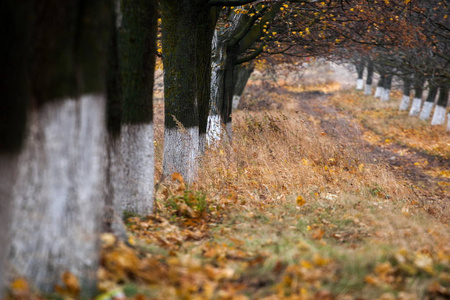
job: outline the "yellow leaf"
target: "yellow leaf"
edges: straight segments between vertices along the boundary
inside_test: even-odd
[[[296,200],[296,202],[298,206],[302,206],[306,204],[306,202],[302,196],[300,195],[299,195]]]
[[[184,180],[181,174],[177,172],[174,172],[172,175],[172,179],[173,181],[177,180],[181,183],[184,183]]]

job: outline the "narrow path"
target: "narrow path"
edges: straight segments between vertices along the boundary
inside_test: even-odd
[[[337,110],[328,98],[332,95],[318,91],[300,92],[292,92],[284,91],[297,99],[299,110],[319,119],[323,131],[345,145],[353,147],[359,147],[364,152],[363,156],[367,162],[385,164],[398,178],[407,182],[418,196],[420,196],[421,202],[417,204],[434,216],[439,218],[444,222],[450,221],[450,211],[449,207],[450,203],[449,192],[450,178],[436,177],[425,173],[435,168],[439,168],[445,170],[450,170],[450,160],[420,152],[415,149],[399,144],[395,141],[381,145],[373,144],[363,139],[363,133],[370,129],[361,127],[354,118],[344,112]],[[418,164],[417,161],[425,161],[425,164]],[[442,182],[448,183],[443,188]]]

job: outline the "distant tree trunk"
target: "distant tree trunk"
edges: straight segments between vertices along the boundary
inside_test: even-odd
[[[431,123],[431,125],[441,125],[445,123],[445,119],[446,109],[448,101],[449,95],[449,87],[448,85],[444,85],[439,88],[439,95],[436,107],[433,116]],[[450,117],[449,119],[449,125],[450,123]],[[448,126],[447,129],[448,131]]]
[[[225,74],[228,73],[228,79],[229,77],[229,69],[228,72],[226,67],[230,65],[226,63],[229,52],[227,50],[229,41],[242,27],[245,21],[245,14],[235,14],[231,16],[230,22],[231,26],[223,28],[217,29],[214,33],[212,49],[212,64],[211,87],[211,97],[210,112],[208,117],[207,138],[207,143],[211,144],[215,143],[221,139],[223,135],[223,130],[226,125],[226,120],[222,119],[225,95]]]
[[[165,124],[163,171],[164,177],[178,171],[190,184],[194,181],[198,169],[199,143],[199,117],[197,91],[197,54],[198,38],[197,34],[198,16],[198,8],[194,1],[188,0],[160,0],[162,23],[162,39],[164,72]]]
[[[35,102],[31,112],[27,138],[19,160],[19,168],[14,191],[13,235],[10,256],[11,267],[9,275],[26,277],[30,284],[44,291],[51,291],[64,272],[69,271],[79,278],[84,296],[91,296],[96,288],[96,273],[98,262],[98,237],[100,226],[101,199],[104,182],[105,134],[105,91],[106,47],[111,31],[111,6],[109,0],[63,2],[52,0],[35,1],[34,41],[31,74],[33,98]]]
[[[367,73],[367,77],[366,82],[364,95],[371,95],[372,91],[373,75],[374,71],[374,67],[373,60],[371,59],[368,60]]]
[[[388,101],[390,98],[390,92],[392,84],[393,77],[394,76],[390,74],[386,76],[384,81],[383,82],[383,89],[380,97],[381,99],[381,101]]]
[[[377,85],[375,93],[375,98],[379,98],[383,95],[384,91],[384,84],[386,76],[384,73],[380,73],[380,77],[378,82]]]
[[[424,78],[419,75],[416,75],[414,79],[413,85],[414,89],[414,96],[413,100],[412,105],[409,112],[409,116],[417,116],[420,112],[420,110],[422,102],[423,86],[425,81]]]
[[[215,28],[219,15],[219,8],[207,8],[209,7],[199,10],[199,23],[197,31],[197,36],[199,37],[197,45],[197,88],[198,98],[199,120],[199,150],[201,154],[203,154],[206,146],[208,119],[210,108],[212,72],[212,63],[211,56],[213,39]]]
[[[0,186],[0,298],[3,299],[3,288],[6,271],[5,262],[9,248],[10,240],[9,230],[11,225],[11,218],[13,210],[13,188],[18,169],[17,163],[22,148],[26,130],[26,123],[27,107],[30,96],[28,69],[28,52],[30,48],[30,34],[32,26],[32,1],[23,1],[5,0],[0,2],[0,10],[2,14],[0,21],[0,63],[1,67],[0,72]]]
[[[365,67],[365,63],[364,59],[361,58],[355,65],[357,73],[356,90],[363,90],[364,86],[363,75]]]
[[[438,90],[438,86],[430,85],[428,93],[426,100],[423,105],[419,116],[420,119],[425,120],[429,119],[432,111]]]
[[[249,63],[245,64],[240,64],[235,68],[234,81],[234,86],[232,108],[233,110],[237,109],[238,105],[239,105],[240,99],[244,91],[248,81],[254,69],[254,64],[252,63]]]
[[[404,110],[408,110],[410,101],[411,82],[410,78],[406,77],[403,77],[403,94],[401,102],[399,108],[399,110],[403,111]]]

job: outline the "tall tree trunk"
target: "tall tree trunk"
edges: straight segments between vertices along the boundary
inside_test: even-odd
[[[14,191],[13,235],[10,255],[11,267],[10,276],[23,276],[33,285],[44,291],[51,291],[64,272],[69,271],[79,278],[85,296],[92,295],[96,285],[96,272],[98,264],[98,239],[102,191],[104,180],[104,167],[105,149],[104,145],[105,125],[104,111],[105,105],[105,88],[106,48],[111,29],[111,6],[109,0],[89,1],[70,1],[42,0],[35,3],[35,25],[32,67],[32,89],[36,102],[31,112],[27,138],[19,160],[19,168]]]
[[[448,85],[444,85],[439,88],[439,95],[436,107],[433,116],[431,123],[431,125],[441,125],[445,123],[445,119],[446,109],[449,97],[449,87]],[[449,123],[450,125],[450,120]]]
[[[371,95],[372,91],[373,76],[374,70],[374,65],[373,60],[369,58],[368,62],[367,71],[367,77],[366,82],[364,95]]]
[[[198,17],[196,4],[190,0],[160,0],[162,23],[162,39],[164,72],[165,124],[164,152],[163,163],[163,173],[166,177],[174,172],[180,173],[189,183],[193,182],[197,174],[199,150],[199,117],[197,91],[197,46],[198,40],[197,33]]]
[[[11,224],[11,217],[13,209],[13,188],[17,173],[17,162],[22,148],[26,130],[26,124],[27,106],[29,99],[28,53],[30,46],[30,34],[32,26],[32,1],[23,1],[5,0],[0,3],[0,10],[3,14],[0,20],[0,62],[1,67],[0,74],[0,188],[0,298],[3,298],[4,275],[6,274],[5,262],[9,248],[10,240],[9,231]]]
[[[197,91],[198,99],[199,121],[199,150],[202,155],[205,151],[208,120],[210,109],[211,90],[212,62],[211,58],[213,38],[216,24],[219,16],[220,8],[206,6],[206,7],[199,10],[199,22],[197,30],[198,39],[196,53],[197,51]]]
[[[420,75],[416,75],[414,79],[413,85],[414,89],[414,96],[412,104],[409,112],[409,116],[414,116],[419,115],[422,102],[423,87],[424,85],[425,79]]]
[[[410,100],[411,82],[410,78],[409,78],[406,76],[402,78],[403,82],[403,94],[401,102],[399,108],[400,111],[407,110],[409,107]]]
[[[420,113],[419,118],[423,120],[426,120],[430,118],[435,99],[438,91],[438,87],[433,85],[430,85],[428,93],[426,100],[423,105]]]
[[[121,0],[122,23],[119,32],[119,64],[122,94],[121,156],[123,164],[121,192],[119,201],[124,210],[144,215],[151,213],[153,206],[154,180],[154,142],[153,119],[153,86],[156,52],[157,12],[156,2],[145,0]]]

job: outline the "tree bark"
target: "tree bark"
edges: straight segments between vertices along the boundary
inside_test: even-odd
[[[390,98],[390,92],[392,84],[393,76],[394,75],[390,74],[386,76],[384,81],[383,82],[383,89],[380,99],[381,97],[381,101],[388,101]]]
[[[409,112],[409,116],[414,116],[419,115],[422,102],[423,86],[425,81],[424,78],[419,75],[416,75],[414,79],[413,85],[414,89],[414,96],[412,104]]]
[[[365,62],[364,59],[361,58],[355,65],[357,73],[356,90],[363,90],[364,85],[363,76],[365,66]]]
[[[410,100],[411,82],[410,78],[406,77],[403,78],[403,93],[401,102],[399,108],[400,111],[407,110],[409,107]]]
[[[163,175],[168,176],[175,172],[180,173],[188,183],[192,183],[196,176],[198,167],[199,145],[199,119],[197,85],[197,52],[198,38],[197,34],[198,24],[197,4],[190,0],[164,0],[160,1],[162,24],[162,39],[164,72],[165,124],[165,129],[163,167]]]
[[[23,146],[26,130],[26,124],[27,106],[30,99],[28,73],[29,66],[27,58],[30,45],[30,36],[32,25],[32,1],[23,1],[5,0],[0,3],[0,10],[3,14],[0,20],[0,63],[2,67],[0,71],[0,171],[0,298],[3,298],[3,288],[6,271],[5,263],[10,243],[10,235],[11,217],[13,210],[13,187],[16,177],[18,168],[17,163],[20,152]]]
[[[372,91],[372,85],[373,79],[374,67],[373,60],[371,59],[368,60],[367,73],[367,77],[366,82],[364,95],[371,95]]]
[[[250,62],[250,63],[238,65],[235,69],[234,80],[234,84],[233,99],[232,108],[233,110],[237,109],[238,105],[239,105],[240,99],[244,91],[248,81],[254,69],[254,64]]]
[[[432,84],[429,88],[428,94],[426,100],[423,105],[420,113],[419,118],[423,120],[426,120],[430,118],[436,96],[438,91],[438,87],[433,85]]]
[[[439,87],[439,94],[437,103],[433,116],[431,123],[431,125],[441,125],[445,123],[445,119],[446,109],[449,97],[449,87],[446,85]]]
[[[96,273],[98,262],[98,238],[100,223],[101,200],[104,181],[105,135],[105,89],[106,47],[111,31],[111,6],[109,0],[89,1],[70,1],[42,0],[35,3],[34,44],[31,71],[31,85],[35,103],[31,112],[27,138],[19,158],[19,168],[14,190],[13,234],[10,255],[10,276],[23,276],[34,286],[43,291],[51,291],[64,272],[69,271],[79,278],[84,296],[92,296],[95,289]]]

